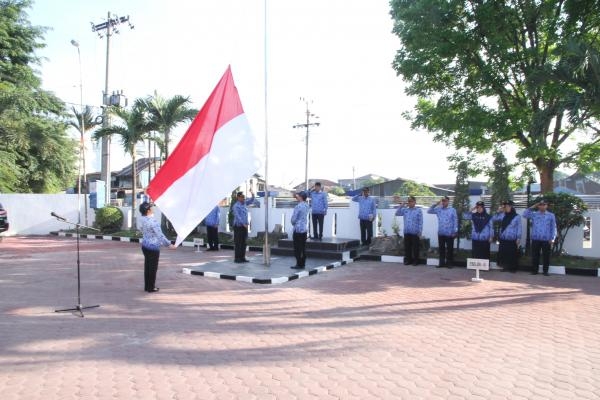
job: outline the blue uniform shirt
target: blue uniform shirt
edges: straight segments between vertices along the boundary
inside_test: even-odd
[[[152,217],[148,216],[141,216],[141,229],[143,236],[141,244],[142,247],[151,250],[159,250],[161,246],[167,246],[172,245],[170,241],[163,233],[161,229],[160,224],[157,220]]]
[[[438,235],[445,236],[453,236],[457,234],[458,230],[458,221],[456,211],[453,207],[448,206],[444,208],[444,207],[434,204],[427,210],[428,214],[436,214],[438,218]]]
[[[421,209],[417,207],[412,208],[404,206],[399,206],[394,214],[397,216],[403,216],[404,226],[403,230],[405,234],[411,234],[421,236],[422,232],[423,224],[423,214]]]
[[[352,200],[359,203],[359,209],[358,218],[361,220],[374,220],[376,213],[376,205],[374,197],[368,196],[366,197],[361,194],[353,197]]]
[[[219,206],[215,206],[211,211],[205,218],[205,222],[206,226],[210,226],[212,227],[219,226],[220,222],[220,210]]]
[[[254,203],[256,197],[252,196],[253,197],[242,202],[236,200],[236,202],[233,207],[233,213],[234,217],[233,226],[240,226],[249,225],[247,205]]]
[[[298,203],[294,209],[291,219],[291,222],[294,228],[294,232],[301,233],[307,233],[308,216],[309,208],[308,204],[304,201]]]
[[[509,225],[505,229],[500,231],[500,240],[509,240],[511,241],[516,240],[520,240],[522,235],[522,227],[521,216],[517,214],[511,221]],[[504,217],[505,213],[501,212],[495,215],[492,219],[494,221],[502,221]]]
[[[543,212],[537,211],[533,211],[529,208],[523,213],[523,217],[532,220],[532,227],[531,236],[532,240],[545,241],[554,241],[557,234],[557,230],[555,216],[554,214],[548,211]]]
[[[490,219],[483,229],[479,232],[475,229],[475,225],[473,223],[472,226],[471,239],[477,241],[488,241],[493,235],[493,221],[491,217]],[[472,216],[476,213],[466,212],[463,215],[463,219],[468,220],[472,220]]]
[[[319,214],[326,215],[328,207],[327,194],[323,191],[316,192],[316,191],[309,192],[309,197],[311,198],[311,202],[312,214]]]

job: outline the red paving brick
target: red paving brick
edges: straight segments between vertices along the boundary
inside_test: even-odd
[[[81,241],[82,305],[101,304],[100,308],[85,310],[85,319],[53,310],[74,306],[77,300],[75,239],[46,237],[9,237],[0,242],[0,399],[9,399],[482,399],[598,399],[600,395],[600,284],[596,277],[488,273],[483,283],[470,283],[473,272],[458,268],[447,270],[373,262],[355,262],[325,273],[279,285],[260,285],[181,274],[182,267],[192,265],[208,255],[187,248],[162,252],[157,284],[162,291],[149,295],[143,291],[142,255],[137,244],[87,240]]]

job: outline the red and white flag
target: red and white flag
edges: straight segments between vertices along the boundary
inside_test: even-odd
[[[220,201],[243,182],[257,172],[263,163],[257,140],[251,131],[240,100],[229,65],[225,73],[175,149],[149,184],[147,192],[163,213],[169,219],[177,233],[176,245],[180,244],[185,238]]]

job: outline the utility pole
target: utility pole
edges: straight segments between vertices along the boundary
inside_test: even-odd
[[[309,132],[311,126],[318,126],[321,124],[318,122],[310,122],[312,118],[319,118],[319,117],[311,113],[309,109],[309,103],[312,103],[312,101],[309,101],[302,97],[299,99],[304,102],[306,106],[306,122],[301,124],[300,123],[293,126],[293,128],[306,128],[306,137],[305,141],[306,145],[305,164],[305,189],[307,192],[309,188],[308,175],[308,162],[309,140]]]
[[[129,21],[129,16],[123,17],[116,16],[112,17],[110,12],[108,12],[106,20],[98,24],[91,23],[92,31],[97,33],[100,38],[106,37],[106,55],[105,78],[105,85],[102,102],[103,106],[103,127],[109,126],[109,117],[107,111],[108,106],[114,105],[119,106],[126,106],[127,102],[126,97],[122,96],[122,92],[108,96],[109,74],[110,38],[113,34],[119,33],[118,26],[123,23],[127,22],[130,29],[135,28]],[[110,149],[110,137],[106,136],[101,139],[101,179],[106,183],[105,200],[105,204],[110,204],[111,186]]]

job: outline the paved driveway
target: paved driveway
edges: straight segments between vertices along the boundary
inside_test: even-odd
[[[528,399],[599,399],[600,394],[600,280],[591,277],[488,273],[480,284],[469,282],[473,272],[457,268],[446,270],[373,262],[356,262],[330,271],[280,285],[261,285],[182,274],[181,270],[209,257],[231,257],[231,252],[195,253],[193,247],[162,251],[157,285],[162,289],[156,294],[143,292],[142,256],[137,244],[101,241],[81,241],[82,305],[101,305],[85,312],[85,318],[53,311],[77,304],[75,239],[48,237],[8,238],[0,243],[0,400],[49,399]]]

